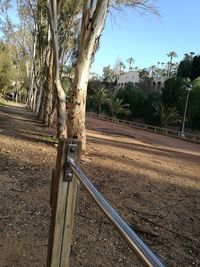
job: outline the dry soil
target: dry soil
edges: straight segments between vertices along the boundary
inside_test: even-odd
[[[87,154],[81,159],[81,167],[90,178],[94,184],[105,196],[126,221],[162,260],[168,266],[200,266],[200,167],[200,145],[157,134],[147,132],[87,117]],[[17,266],[22,267],[32,266],[37,267],[45,266],[50,220],[50,197],[51,169],[54,168],[56,158],[55,129],[47,129],[36,119],[36,115],[25,109],[22,105],[11,103],[0,107],[0,198],[1,202],[0,227],[1,238],[0,245],[0,266],[5,267]],[[71,256],[71,266],[79,267],[114,266],[141,266],[132,253],[109,222],[94,203],[82,187],[79,198],[79,205],[76,216],[74,241]]]

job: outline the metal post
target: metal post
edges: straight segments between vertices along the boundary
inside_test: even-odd
[[[189,84],[186,86],[187,94],[185,107],[183,120],[182,124],[182,128],[180,136],[183,138],[185,138],[185,123],[187,111],[188,104],[189,94],[192,88],[192,85]]]
[[[72,233],[74,221],[74,217],[78,184],[78,180],[74,176],[67,162],[67,157],[72,158],[75,162],[79,159],[80,153],[80,144],[74,141],[70,141],[66,139],[60,139],[59,142],[56,165],[56,169],[53,173],[54,180],[52,184],[53,186],[52,191],[51,204],[52,208],[51,223],[48,248],[47,267],[69,267],[69,260],[71,248],[72,238]]]

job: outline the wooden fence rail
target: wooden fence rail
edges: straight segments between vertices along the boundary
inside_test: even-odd
[[[98,116],[94,113],[87,112],[87,116],[96,118],[107,121],[114,122],[112,123],[127,125],[127,126],[152,132],[168,136],[186,140],[189,141],[195,142],[196,143],[200,143],[200,135],[185,133],[185,137],[181,137],[180,131],[178,131],[171,129],[164,128],[156,126],[149,125],[141,123],[133,122],[125,120],[117,119],[118,118],[109,117],[101,115]]]

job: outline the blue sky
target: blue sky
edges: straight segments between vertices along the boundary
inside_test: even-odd
[[[200,7],[200,0],[157,0],[157,5],[160,15],[159,17],[155,15],[151,14],[144,16],[132,9],[127,10],[123,12],[114,11],[112,15],[108,15],[105,28],[100,43],[100,47],[95,56],[95,60],[92,66],[92,71],[101,74],[103,67],[110,64],[113,67],[118,57],[126,62],[127,58],[132,57],[135,59],[135,66],[141,68],[148,67],[151,65],[157,65],[158,61],[163,62],[167,62],[169,58],[165,55],[170,51],[176,51],[179,57],[174,60],[179,61],[184,57],[184,53],[190,52],[192,51],[198,54],[200,53],[200,21],[199,17]]]

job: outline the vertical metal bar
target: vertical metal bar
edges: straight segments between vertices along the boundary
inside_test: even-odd
[[[189,91],[188,89],[187,93],[185,107],[184,111],[184,115],[182,124],[181,137],[184,138],[185,136],[185,132],[184,134],[185,130],[185,123],[187,111],[188,103],[189,95]]]

